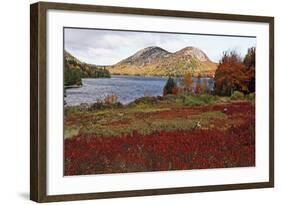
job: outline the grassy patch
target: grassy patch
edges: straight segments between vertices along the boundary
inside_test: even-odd
[[[77,136],[78,135],[80,130],[80,126],[64,126],[68,129],[64,129],[64,138],[70,138],[74,136]]]
[[[70,127],[66,127],[68,131],[66,133],[68,138],[72,134],[74,136],[78,134],[90,134],[94,136],[113,136],[130,135],[136,132],[145,135],[153,133],[160,131],[165,131],[186,130],[195,129],[198,122],[203,128],[210,129],[212,125],[211,126],[210,120],[222,119],[226,119],[227,115],[221,112],[214,111],[212,112],[204,112],[200,114],[187,116],[183,115],[176,118],[168,119],[148,117],[138,118],[133,115],[130,115],[130,113],[123,113],[122,115],[115,113],[104,115],[93,115],[93,118],[82,124],[78,132]],[[152,113],[147,110],[143,113]],[[135,113],[139,113],[135,109]],[[157,112],[162,112],[158,110]]]
[[[172,108],[162,107],[164,108],[158,107],[160,108],[156,107],[149,107],[145,105],[143,106],[136,106],[130,109],[128,109],[127,113],[152,113],[156,112],[167,111],[171,109]]]
[[[236,124],[228,116],[229,109],[224,110],[226,106],[234,104],[229,98],[219,97],[205,94],[199,95],[190,94],[192,95],[180,95],[178,96],[168,95],[164,97],[144,97],[135,101],[135,102],[125,106],[113,105],[109,105],[100,109],[92,106],[85,106],[65,107],[64,126],[65,138],[70,138],[78,135],[85,134],[93,136],[116,136],[131,135],[135,132],[145,135],[161,131],[170,131],[183,130],[198,129],[198,123],[200,129],[227,129],[228,125]],[[221,105],[222,108],[218,109],[218,108],[213,109],[214,106]],[[237,105],[233,107],[237,110]],[[236,117],[236,121],[240,120]]]
[[[184,105],[191,106],[198,106],[208,104],[206,105],[217,103],[219,101],[219,97],[210,95],[203,94],[201,95],[196,95],[192,94],[190,95],[186,95],[182,96],[183,102]]]

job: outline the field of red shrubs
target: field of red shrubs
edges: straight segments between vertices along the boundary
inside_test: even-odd
[[[221,120],[213,121],[214,126],[211,128],[195,127],[188,130],[161,130],[148,134],[142,134],[136,130],[130,134],[117,136],[94,136],[91,134],[80,134],[75,137],[65,139],[64,149],[65,171],[64,175],[75,175],[98,174],[152,171],[181,170],[192,169],[222,168],[237,167],[255,166],[255,108],[253,104],[249,102],[231,102],[226,104],[201,106],[192,108],[186,108],[150,113],[146,113],[146,118],[154,118],[159,117],[164,118],[179,117],[182,115],[197,115],[200,113],[208,111],[223,111],[227,116],[227,120]]]

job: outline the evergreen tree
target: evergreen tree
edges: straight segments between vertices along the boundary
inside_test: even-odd
[[[248,70],[248,74],[250,77],[251,78],[249,83],[248,88],[249,92],[255,92],[255,75],[256,53],[256,48],[254,47],[250,48],[249,47],[247,54],[246,54],[243,62],[244,64]]]
[[[175,90],[177,90],[177,86],[173,78],[169,77],[167,81],[165,87],[164,85],[163,94],[164,96],[170,94],[175,94]]]

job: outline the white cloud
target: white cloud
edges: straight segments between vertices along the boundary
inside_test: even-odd
[[[85,29],[75,29],[65,28],[65,49],[78,58],[88,63],[103,65],[108,65],[116,63],[143,48],[150,46],[158,46],[171,52],[174,52],[187,46],[195,46],[207,53],[210,59],[217,62],[220,58],[224,50],[235,49],[243,55],[246,53],[248,48],[256,44],[256,38],[236,37],[215,36],[203,35],[177,34],[165,33],[134,32],[128,31],[115,31],[107,30]]]
[[[90,48],[90,53],[95,56],[100,57],[107,56],[112,54],[110,49],[102,48]]]

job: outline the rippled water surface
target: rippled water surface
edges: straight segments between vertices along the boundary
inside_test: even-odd
[[[144,96],[153,96],[162,95],[165,84],[167,80],[167,77],[154,77],[132,76],[113,76],[110,78],[94,78],[82,79],[83,86],[79,88],[72,88],[66,90],[66,95],[65,100],[67,105],[79,105],[82,103],[86,103],[90,104],[95,102],[99,99],[103,99],[104,97],[113,93],[117,95],[119,102],[126,104],[133,101],[137,98]],[[213,82],[207,84],[212,90]],[[196,83],[197,79],[193,78],[194,83]],[[209,80],[207,77],[202,80]]]

